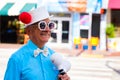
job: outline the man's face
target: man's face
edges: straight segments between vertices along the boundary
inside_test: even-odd
[[[44,43],[48,42],[49,39],[51,35],[51,31],[48,26],[48,25],[46,25],[47,27],[46,26],[44,30],[42,30],[39,28],[38,27],[38,23],[33,24],[32,26],[28,26],[31,27],[30,30],[29,36],[31,40],[37,43]],[[47,23],[45,24],[47,24],[51,21],[48,19],[44,19],[46,20],[41,20]]]

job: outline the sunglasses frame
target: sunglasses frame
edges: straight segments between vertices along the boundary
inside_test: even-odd
[[[46,29],[47,26],[50,30],[54,30],[56,26],[55,22],[51,21],[47,23],[46,21],[40,21],[38,24],[38,26],[39,30],[43,31],[47,30]],[[45,23],[45,28],[43,29],[41,29],[40,25],[41,23]],[[54,24],[54,28],[50,29],[49,25],[51,24],[52,22]]]

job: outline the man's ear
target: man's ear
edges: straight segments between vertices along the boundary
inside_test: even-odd
[[[25,29],[26,34],[28,34],[29,35],[31,31],[32,30],[28,27],[26,28]]]

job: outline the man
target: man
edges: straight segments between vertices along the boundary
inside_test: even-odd
[[[45,45],[46,41],[47,43],[51,35],[51,31],[54,29],[55,25],[54,23],[50,21],[50,17],[45,7],[40,7],[36,9],[27,13],[28,12],[24,12],[20,14],[19,18],[24,24],[25,22],[25,30],[28,35],[30,40],[22,47],[11,56],[8,62],[7,68],[6,71],[4,78],[4,80],[57,80],[60,76],[61,80],[70,80],[69,76],[67,74],[61,75],[59,75],[59,71],[57,70],[57,66],[55,66],[52,62],[50,58],[52,54],[56,53],[51,49],[46,46]]]

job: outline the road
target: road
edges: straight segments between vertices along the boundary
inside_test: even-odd
[[[64,55],[66,59],[67,58],[70,61],[71,65],[72,65],[70,71],[68,73],[69,76],[70,74],[71,80],[120,80],[120,75],[113,70],[106,66],[106,62],[111,61],[114,63],[110,64],[111,66],[116,68],[119,69],[120,69],[120,57],[115,57],[101,58],[81,57],[83,56],[74,57],[66,55]],[[1,49],[0,47],[0,80],[3,80],[3,78],[5,71],[8,59],[13,52],[17,50],[18,49]]]
[[[68,59],[71,63],[72,65],[71,70],[67,73],[71,76],[71,80],[120,80],[120,74],[117,73],[113,70],[106,66],[106,64],[109,60],[112,64],[109,65],[115,68],[120,70],[120,57],[116,57],[112,58],[111,57],[107,58],[88,58],[87,56],[87,58],[79,56],[80,57],[71,57],[71,58],[69,57]]]

